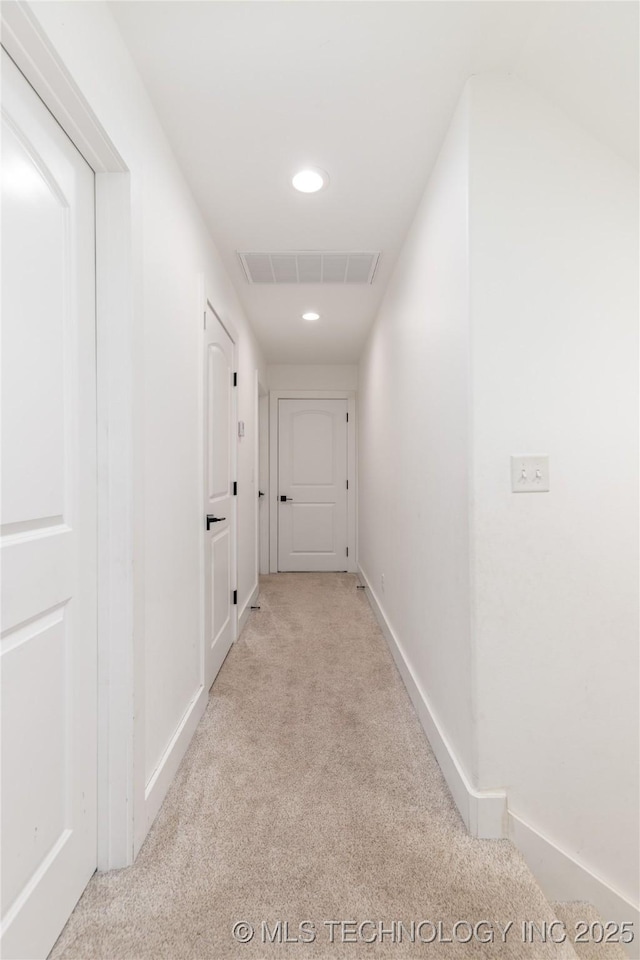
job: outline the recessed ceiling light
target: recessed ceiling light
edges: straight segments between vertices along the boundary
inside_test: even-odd
[[[303,319],[309,321],[316,321],[321,317],[318,313],[310,311],[311,312],[305,312],[302,316]]]
[[[328,184],[328,175],[323,171],[316,168],[307,168],[296,173],[292,179],[292,183],[295,189],[304,193],[314,193],[319,191]]]

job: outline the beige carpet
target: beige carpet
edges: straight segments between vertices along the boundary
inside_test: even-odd
[[[442,958],[577,958],[571,945],[521,943],[522,920],[552,921],[556,916],[514,846],[509,841],[477,841],[467,835],[362,591],[356,591],[356,577],[345,574],[283,574],[263,578],[261,605],[229,655],[213,687],[210,704],[161,811],[133,868],[94,877],[50,956],[57,959],[232,958],[389,956]],[[273,930],[277,921],[289,921],[289,937],[303,920],[315,923],[316,939],[311,944],[262,942],[262,920]],[[503,943],[498,931],[494,943],[462,942],[470,933],[466,926],[451,930],[456,921],[514,924]],[[399,941],[398,926],[380,942],[379,920],[388,931],[393,921],[442,923],[441,932],[427,923],[418,929],[430,943]],[[361,937],[379,942],[340,942],[354,936],[354,926],[334,927],[334,944],[325,921],[362,921]],[[251,943],[236,943],[231,929],[238,920],[251,923],[256,931]]]
[[[598,943],[600,937],[619,937],[620,933],[618,929],[602,924],[602,919],[593,905],[583,902],[575,902],[563,903],[553,902],[552,906],[557,916],[564,924],[579,960],[627,960],[632,956],[636,960],[640,956],[637,943],[633,943],[633,948],[628,955],[621,943]],[[590,928],[585,931],[585,923]],[[574,942],[577,936],[579,942]]]

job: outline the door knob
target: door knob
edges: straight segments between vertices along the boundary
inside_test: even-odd
[[[209,514],[206,517],[206,528],[208,532],[213,523],[222,522],[227,518],[218,518],[213,515]]]
[[[281,495],[280,497],[280,501],[282,502],[293,501],[293,498],[285,496],[286,495]]]

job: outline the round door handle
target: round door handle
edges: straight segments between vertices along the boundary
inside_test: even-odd
[[[225,517],[219,518],[209,514],[206,517],[206,528],[208,532],[213,523],[221,522],[227,519]]]

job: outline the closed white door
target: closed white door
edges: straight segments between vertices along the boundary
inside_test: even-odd
[[[259,574],[269,574],[269,498],[267,494],[269,482],[269,438],[268,434],[269,414],[269,398],[267,394],[259,398],[259,499]]]
[[[96,451],[94,174],[8,57],[2,53],[2,628],[2,955],[13,960],[45,958],[97,865],[97,800]]]
[[[347,399],[312,400],[308,399],[280,399],[278,414],[278,476],[278,570],[283,571],[334,571],[347,570]]]
[[[229,335],[213,312],[208,308],[205,315],[204,386],[204,454],[205,471],[204,484],[205,567],[205,681],[207,689],[211,686],[235,638],[236,623],[235,606],[235,503],[234,490],[235,450],[234,345]]]

